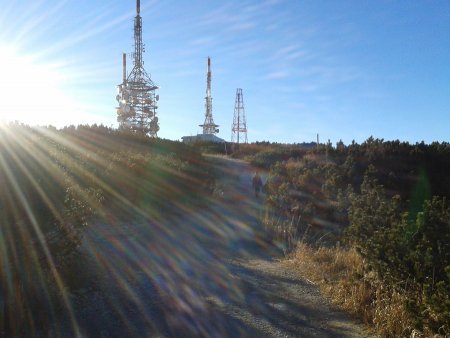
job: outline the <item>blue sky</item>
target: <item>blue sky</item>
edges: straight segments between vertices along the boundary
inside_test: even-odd
[[[159,96],[160,137],[174,139],[200,132],[198,125],[203,122],[207,56],[212,58],[212,88],[214,121],[220,125],[220,137],[230,140],[236,88],[242,87],[250,141],[305,142],[314,141],[318,132],[321,140],[362,142],[371,135],[389,140],[398,139],[413,142],[450,141],[450,1],[303,1],[299,0],[221,1],[141,0],[143,24],[143,40],[146,45],[145,68],[160,87]],[[28,123],[61,125],[84,123],[100,123],[116,126],[116,85],[122,81],[121,54],[132,51],[135,1],[49,0],[0,0],[0,72],[4,77],[0,87],[4,101],[0,108],[0,120],[17,119]]]

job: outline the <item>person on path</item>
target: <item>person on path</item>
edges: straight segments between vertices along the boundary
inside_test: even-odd
[[[260,177],[258,172],[255,172],[255,174],[252,179],[252,185],[254,189],[256,198],[257,197],[259,197],[259,194],[261,190],[263,184],[262,181],[261,177]]]

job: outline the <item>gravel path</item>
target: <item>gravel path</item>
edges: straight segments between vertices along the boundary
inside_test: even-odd
[[[97,224],[89,230],[82,247],[78,283],[71,297],[71,316],[61,314],[65,319],[44,336],[79,337],[367,337],[367,333],[347,316],[331,309],[330,304],[321,297],[317,288],[280,264],[281,250],[264,239],[264,231],[259,221],[262,211],[262,200],[253,196],[251,189],[252,168],[245,162],[217,157],[210,157],[222,172],[216,196],[207,210],[200,212],[187,209],[180,215],[171,217],[170,223],[155,219],[152,223],[129,224],[125,221],[112,218],[105,224]]]

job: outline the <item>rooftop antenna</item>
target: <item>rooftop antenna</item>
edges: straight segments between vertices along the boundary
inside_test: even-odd
[[[157,137],[157,133],[159,129],[158,117],[156,116],[157,104],[160,96],[155,93],[158,88],[144,69],[143,53],[145,52],[145,46],[142,41],[142,19],[140,15],[140,0],[137,0],[136,11],[136,16],[134,19],[134,52],[130,54],[133,59],[133,67],[130,73],[126,76],[126,54],[123,55],[123,82],[117,86],[118,90],[118,94],[116,98],[119,104],[117,108],[117,119],[120,129],[127,129],[142,133],[147,134],[151,137]]]
[[[123,82],[121,83],[126,83],[127,78],[126,65],[126,53],[123,53]]]
[[[244,106],[242,89],[237,87],[236,94],[233,123],[232,127],[232,131],[231,142],[239,144],[240,143],[248,143],[247,136],[247,127]]]
[[[212,108],[211,85],[211,62],[210,57],[208,57],[207,68],[207,85],[205,101],[205,119],[204,124],[198,126],[203,127],[203,134],[214,134],[219,133],[219,129],[216,129],[220,126],[215,124],[213,119],[212,112]]]

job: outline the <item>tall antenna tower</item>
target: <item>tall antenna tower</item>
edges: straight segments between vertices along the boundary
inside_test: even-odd
[[[215,134],[219,132],[219,129],[216,128],[220,126],[214,123],[212,113],[212,108],[211,85],[211,64],[210,57],[208,57],[207,70],[207,85],[205,101],[205,119],[204,124],[198,126],[203,127],[203,134]]]
[[[152,137],[156,137],[159,130],[158,117],[156,116],[157,104],[160,96],[155,93],[158,88],[144,69],[143,53],[145,52],[145,46],[142,41],[142,19],[140,15],[140,0],[137,0],[137,14],[134,20],[134,51],[131,55],[133,59],[133,68],[127,77],[126,64],[126,53],[123,54],[123,82],[117,86],[118,90],[118,94],[116,98],[119,104],[117,108],[117,119],[120,129],[128,129],[145,134],[149,134]]]
[[[247,127],[244,106],[242,89],[237,87],[236,94],[233,123],[232,127],[232,131],[231,142],[239,144],[240,143],[248,143],[247,136]]]

